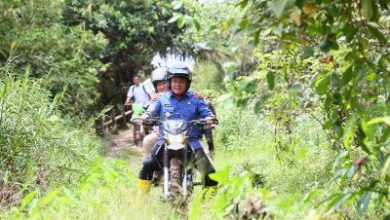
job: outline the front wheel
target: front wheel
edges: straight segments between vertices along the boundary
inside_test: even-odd
[[[142,127],[143,126],[135,123],[133,125],[133,136],[134,144],[137,145],[141,145],[142,147],[142,143],[144,136]]]
[[[169,177],[168,188],[169,195],[168,199],[172,201],[176,201],[180,198],[182,194],[181,182],[181,176],[182,162],[180,159],[176,158],[172,158],[170,161],[169,173]]]

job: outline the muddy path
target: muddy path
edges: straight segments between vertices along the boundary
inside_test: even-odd
[[[145,152],[143,148],[134,144],[132,126],[128,125],[129,129],[124,129],[118,130],[117,134],[110,134],[106,136],[107,143],[108,147],[105,153],[106,156],[112,158],[123,159],[129,162],[129,165],[132,170],[137,171],[141,168],[142,162],[145,155]]]

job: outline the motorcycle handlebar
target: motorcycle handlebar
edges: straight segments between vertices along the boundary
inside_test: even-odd
[[[216,119],[199,119],[197,120],[193,120],[189,122],[190,124],[195,125],[204,125],[209,124],[210,120],[212,123],[213,124],[218,124],[218,120]]]
[[[156,125],[160,123],[160,119],[158,118],[150,118],[146,119],[142,118],[135,118],[131,121],[134,122],[139,122],[145,125]]]
[[[138,121],[142,122],[145,125],[156,125],[160,124],[161,120],[160,118],[150,118],[146,119],[140,118],[135,118],[131,121],[138,122]],[[218,120],[216,119],[199,119],[197,120],[193,120],[189,121],[189,124],[196,126],[199,125],[205,125],[210,123],[211,121],[213,125],[214,124],[218,125]]]

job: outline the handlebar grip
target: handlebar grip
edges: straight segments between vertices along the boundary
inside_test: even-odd
[[[146,119],[142,122],[146,125],[154,125],[156,122],[153,120]]]

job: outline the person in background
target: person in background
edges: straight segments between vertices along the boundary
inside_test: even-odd
[[[146,86],[142,84],[139,76],[135,75],[132,80],[133,84],[129,89],[127,94],[127,98],[125,102],[125,105],[132,105],[130,104],[135,103],[142,104],[143,106],[147,106],[149,102],[151,97],[149,95],[146,89]]]
[[[146,89],[146,86],[142,84],[139,76],[135,75],[134,77],[133,75],[133,84],[129,89],[127,94],[127,98],[124,104],[126,106],[131,106],[132,112],[130,121],[131,120],[133,127],[133,136],[134,142],[137,146],[139,142],[141,140],[141,144],[144,135],[149,133],[148,129],[137,123],[133,122],[133,119],[140,117],[145,110],[149,104],[151,98]],[[144,130],[141,128],[145,128]]]

